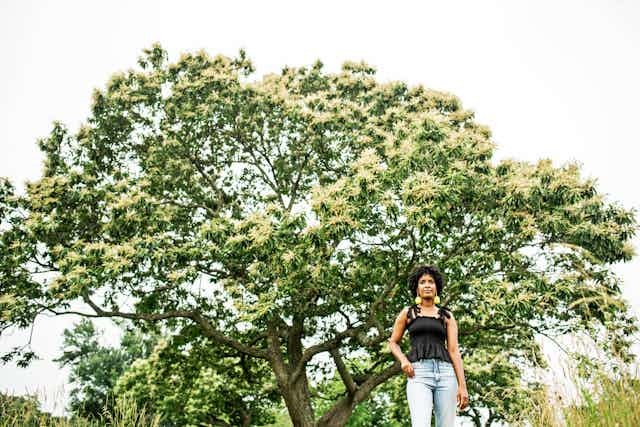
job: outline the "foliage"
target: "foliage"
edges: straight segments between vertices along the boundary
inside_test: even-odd
[[[104,90],[95,91],[90,117],[75,134],[59,123],[39,144],[45,155],[44,177],[28,185],[26,195],[17,195],[9,181],[0,181],[0,329],[29,327],[40,313],[68,313],[71,302],[83,301],[87,315],[128,318],[147,328],[164,321],[171,328],[195,327],[194,342],[206,338],[240,358],[247,357],[268,363],[295,426],[344,425],[352,411],[380,385],[401,371],[385,348],[395,316],[410,301],[405,285],[407,271],[417,262],[435,263],[449,279],[442,298],[455,315],[472,405],[462,414],[473,418],[475,409],[486,408],[499,420],[518,410],[519,391],[510,393],[526,367],[543,363],[535,337],[585,330],[605,352],[617,352],[630,361],[630,336],[639,329],[620,293],[620,283],[610,265],[633,257],[630,241],[636,230],[635,213],[599,195],[594,179],[583,179],[576,164],[556,166],[546,159],[534,164],[513,160],[494,163],[491,135],[453,95],[399,82],[379,83],[371,66],[347,61],[338,73],[327,73],[320,62],[251,80],[253,66],[242,50],[236,59],[196,52],[169,64],[166,52],[155,45],[140,58],[139,68],[114,75]],[[313,410],[309,378],[327,352],[347,390],[321,415]],[[357,374],[342,368],[353,353],[368,355],[369,364]],[[29,348],[17,349],[4,357],[30,359]]]
[[[155,336],[145,336],[132,330],[126,330],[121,339],[120,346],[115,348],[101,345],[100,341],[102,334],[90,320],[83,319],[71,329],[64,330],[63,355],[55,360],[62,366],[71,366],[69,381],[74,386],[71,390],[69,408],[72,413],[78,416],[89,418],[100,418],[105,411],[113,412],[116,399],[113,390],[117,380],[131,364],[134,360],[148,356],[156,340]]]
[[[115,390],[116,394],[132,399],[161,417],[161,426],[185,426],[218,425],[236,426],[263,425],[274,421],[274,408],[280,397],[268,366],[265,362],[260,361],[256,363],[244,356],[238,357],[213,344],[208,339],[195,339],[184,333],[161,341],[148,358],[137,360],[118,381]]]
[[[63,365],[71,366],[70,382],[76,386],[71,391],[70,409],[74,417],[98,420],[104,419],[104,415],[118,413],[118,398],[125,398],[132,404],[158,417],[161,426],[199,425],[207,422],[224,423],[228,425],[257,425],[271,421],[273,402],[279,399],[276,387],[267,385],[271,373],[263,362],[257,365],[244,358],[239,360],[206,340],[187,339],[187,334],[195,331],[186,330],[180,335],[159,340],[158,335],[144,335],[127,328],[118,347],[103,346],[100,342],[102,335],[90,320],[83,320],[72,329],[64,330],[64,354],[56,360]]]

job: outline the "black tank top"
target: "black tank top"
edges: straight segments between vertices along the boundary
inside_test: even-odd
[[[428,359],[433,358],[443,360],[452,363],[449,353],[445,345],[446,333],[446,329],[444,317],[450,318],[450,314],[446,309],[438,308],[438,317],[422,316],[419,315],[419,308],[416,304],[409,308],[407,315],[409,320],[408,329],[411,341],[411,349],[408,355],[408,361],[415,362],[421,359]]]

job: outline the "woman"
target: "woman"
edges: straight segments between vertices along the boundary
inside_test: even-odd
[[[455,423],[457,404],[461,410],[467,406],[469,399],[463,369],[461,356],[458,349],[457,324],[451,312],[443,308],[436,307],[444,286],[442,274],[435,266],[421,265],[413,269],[408,280],[410,289],[415,299],[415,305],[403,309],[397,317],[389,343],[390,349],[395,358],[401,363],[401,368],[408,377],[407,384],[407,396],[411,417],[412,427],[430,427],[432,408],[435,407],[436,427],[453,427]],[[399,345],[404,333],[408,328],[411,339],[411,349],[408,356],[404,355]],[[445,348],[445,337],[447,344]]]

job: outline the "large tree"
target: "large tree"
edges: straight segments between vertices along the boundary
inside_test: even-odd
[[[521,373],[542,360],[535,336],[586,330],[604,350],[629,358],[629,336],[637,330],[610,264],[632,258],[630,241],[636,229],[635,214],[598,194],[594,180],[582,178],[575,164],[556,166],[546,159],[534,164],[513,160],[494,162],[491,135],[453,95],[399,82],[379,83],[371,66],[347,61],[338,73],[324,72],[321,62],[252,80],[253,66],[242,51],[236,58],[195,53],[169,64],[165,50],[153,45],[140,59],[138,68],[114,75],[104,90],[95,90],[90,116],[76,133],[56,123],[50,135],[38,142],[46,157],[42,179],[28,184],[26,194],[18,194],[6,179],[0,187],[0,264],[2,329],[28,327],[40,313],[80,313],[84,316],[118,317],[177,327],[195,327],[202,336],[242,357],[261,359],[269,365],[295,426],[344,426],[354,408],[378,386],[401,372],[385,347],[395,315],[412,300],[405,287],[407,271],[420,261],[439,265],[449,280],[442,299],[457,318],[462,352],[472,404],[462,415],[472,416],[479,407],[488,408],[497,420],[518,408],[502,399],[522,383]],[[323,363],[322,353],[331,360],[344,385],[344,391],[320,416],[313,413],[310,374]],[[345,359],[353,354],[366,355],[371,364],[355,373]],[[26,347],[5,356],[27,358],[32,355]],[[73,308],[73,301],[84,302],[86,310]]]

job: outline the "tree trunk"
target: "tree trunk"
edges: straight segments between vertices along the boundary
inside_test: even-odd
[[[289,383],[290,376],[285,376],[286,382],[281,382],[281,378],[278,378],[279,387],[281,391],[291,419],[294,427],[316,427],[314,412],[311,403],[310,394],[307,381],[307,376],[304,374],[299,377],[295,383]]]
[[[242,427],[249,427],[251,424],[251,417],[248,412],[242,409],[241,411]]]
[[[343,427],[348,421],[353,411],[354,407],[353,399],[350,396],[343,399],[334,407],[321,417],[317,424],[318,427]]]
[[[284,400],[290,417],[294,427],[316,427],[315,419],[315,415],[312,407],[307,375],[304,370],[297,376],[293,376],[293,370],[290,364],[285,363],[279,348],[278,336],[270,326],[268,335],[269,343],[269,362],[274,372],[279,389]]]
[[[397,361],[379,373],[365,375],[360,382],[355,381],[344,364],[337,349],[329,346],[348,393],[337,402],[317,421],[311,402],[311,396],[305,367],[307,359],[303,356],[302,343],[302,333],[303,325],[302,318],[294,318],[293,323],[288,332],[286,343],[287,347],[288,363],[286,363],[280,348],[279,334],[276,328],[277,320],[268,325],[268,359],[275,375],[279,389],[285,401],[292,422],[295,427],[341,427],[345,425],[357,404],[365,400],[376,386],[380,384],[401,372],[400,365]]]

